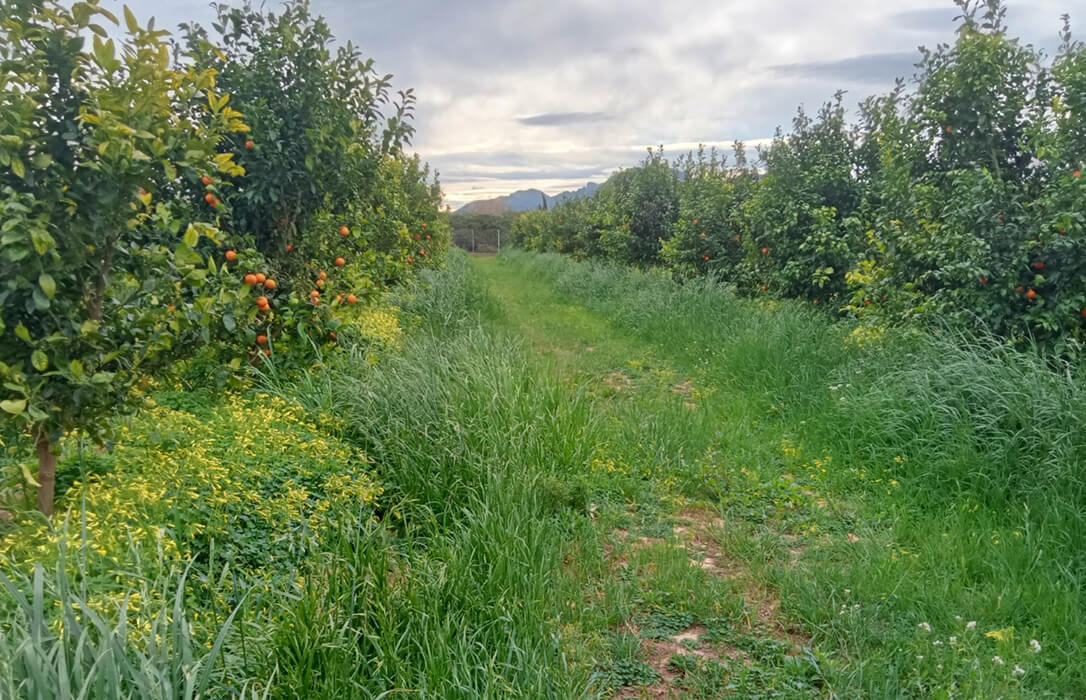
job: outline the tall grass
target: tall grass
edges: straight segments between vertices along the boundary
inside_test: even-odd
[[[977,620],[981,631],[1014,628],[1010,642],[988,636],[989,656],[975,659],[987,686],[955,677],[938,681],[952,688],[1076,697],[1086,694],[1086,556],[1086,383],[1079,367],[1060,365],[1037,353],[1007,348],[994,339],[946,330],[933,336],[894,330],[860,345],[850,339],[848,326],[831,324],[799,303],[740,299],[711,279],[678,283],[660,272],[574,262],[559,256],[511,252],[504,263],[552,283],[567,302],[579,304],[609,320],[615,330],[648,342],[704,383],[722,388],[721,406],[738,405],[746,415],[724,420],[753,420],[758,426],[741,440],[719,446],[758,461],[750,466],[790,479],[798,464],[748,448],[742,440],[789,441],[809,457],[830,457],[833,466],[819,483],[835,516],[822,519],[826,529],[807,551],[808,566],[782,566],[769,574],[821,644],[841,650],[855,662],[846,684],[874,697],[942,687],[932,680],[951,666],[913,649],[918,623],[928,623],[943,637],[962,635],[964,620]],[[865,602],[863,619],[845,625],[836,606],[846,588]],[[993,665],[992,657],[1019,654],[1027,672],[1020,680]],[[1036,657],[1025,648],[1029,639],[1039,639],[1045,652]]]

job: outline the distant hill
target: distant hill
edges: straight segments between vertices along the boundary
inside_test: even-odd
[[[547,195],[539,189],[533,189],[521,190],[506,196],[490,199],[473,201],[458,209],[456,213],[474,213],[495,215],[510,212],[521,212],[539,209],[545,201],[547,209],[568,199],[589,196],[601,185],[597,183],[588,183],[583,187],[577,190],[564,192],[554,196]]]

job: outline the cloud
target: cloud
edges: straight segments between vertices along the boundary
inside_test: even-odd
[[[830,61],[818,61],[771,66],[771,70],[778,75],[806,79],[815,78],[823,80],[834,80],[856,84],[887,84],[899,77],[907,77],[912,75],[919,57],[918,52],[907,52],[881,53],[868,54]]]
[[[529,126],[565,126],[575,124],[609,120],[609,116],[601,112],[562,112],[558,113],[546,113],[518,119],[519,123]]]

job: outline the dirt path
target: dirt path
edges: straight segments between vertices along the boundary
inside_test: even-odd
[[[489,318],[495,328],[521,339],[542,362],[553,363],[572,390],[588,390],[610,425],[613,444],[600,445],[600,458],[589,476],[597,488],[623,495],[607,504],[593,506],[605,563],[601,574],[570,569],[601,597],[628,598],[610,611],[611,623],[593,631],[612,648],[607,695],[624,698],[716,697],[729,696],[803,697],[820,695],[816,684],[805,684],[803,659],[814,659],[809,638],[783,613],[777,590],[769,583],[773,566],[801,555],[801,547],[787,547],[789,523],[774,522],[756,531],[736,526],[727,503],[703,493],[705,477],[695,472],[715,457],[723,415],[735,413],[732,396],[674,365],[665,351],[647,346],[614,328],[608,319],[558,298],[549,286],[496,259],[475,258],[471,264],[501,308]],[[769,562],[762,550],[772,541],[786,554]],[[744,435],[745,426],[736,423],[729,432]],[[570,605],[599,605],[590,598]],[[748,438],[765,439],[756,429]]]

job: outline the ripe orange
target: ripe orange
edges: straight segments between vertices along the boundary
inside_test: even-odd
[[[771,250],[767,247],[763,247],[761,250],[762,254],[764,255],[768,255],[770,251]]]
[[[287,244],[285,248],[287,252],[289,252],[293,251],[294,247],[292,244]]]
[[[257,345],[265,345],[267,342],[267,336],[263,334],[259,334],[256,338]]]
[[[337,294],[335,301],[338,304],[342,303],[343,300],[343,296],[341,294]]]
[[[422,222],[421,225],[422,228],[426,228],[427,227],[427,223],[426,222]]]
[[[1026,294],[1027,299],[1032,300],[1033,300],[1037,297],[1037,293],[1034,289],[1030,289]]]
[[[407,263],[409,264],[413,264],[414,260],[414,258],[410,256],[407,259]]]
[[[206,193],[204,198],[207,203],[214,206],[217,199],[213,193],[210,192]]]
[[[1081,177],[1081,170],[1077,169],[1072,172],[1072,176],[1077,179]]]
[[[325,280],[321,279],[316,279],[315,283],[318,288],[323,288],[325,284]]]
[[[265,274],[263,273],[256,273],[255,277],[258,284],[261,284],[265,282],[267,278]]]
[[[320,280],[327,280],[327,273],[323,271],[321,271],[318,276]]]
[[[244,276],[243,280],[245,284],[250,285],[255,285],[257,282],[255,274],[249,273]]]
[[[698,219],[694,219],[693,222],[694,225],[696,225],[700,222],[699,221]]]
[[[339,230],[339,235],[343,236],[344,237],[349,236],[350,232],[349,228],[345,225],[343,225]]]
[[[262,353],[266,356],[270,357],[271,353],[271,351],[270,347],[264,347]]]
[[[703,258],[703,260],[708,261],[710,260],[710,256],[706,254],[702,256]]]
[[[415,234],[414,236],[414,240],[420,240],[421,238],[421,234]]]
[[[870,299],[865,299],[864,302],[863,301],[865,307],[870,305],[871,302]]]
[[[342,257],[337,257],[334,262],[337,267],[341,267],[345,266],[346,262],[344,258]]]
[[[255,147],[255,143],[251,140],[247,140],[245,143],[245,148],[248,150],[253,150]]]
[[[348,303],[353,304],[357,302],[357,298],[353,293],[347,295],[346,299]]]
[[[270,278],[264,281],[264,287],[269,290],[273,290],[277,287],[277,283],[275,279],[270,279]]]
[[[1022,294],[1021,293],[1023,292],[1023,288],[1022,285],[1018,285],[1015,289],[1016,293]]]
[[[213,184],[212,180],[209,176],[205,175],[204,174],[201,178],[201,182],[206,186],[209,186]]]
[[[431,237],[428,233],[425,237],[425,240],[431,240]]]
[[[701,232],[700,237],[702,238],[706,238],[706,232]]]
[[[227,250],[225,253],[225,259],[230,262],[235,262],[237,259],[237,255],[236,251],[232,250]]]
[[[1037,270],[1041,270],[1045,268],[1045,263],[1042,261],[1038,261],[1033,264],[1033,268]]]
[[[989,280],[988,279],[987,277],[981,277],[980,280],[981,284],[987,284]]]
[[[259,296],[256,301],[257,307],[265,308],[269,306],[269,299],[265,296]]]

